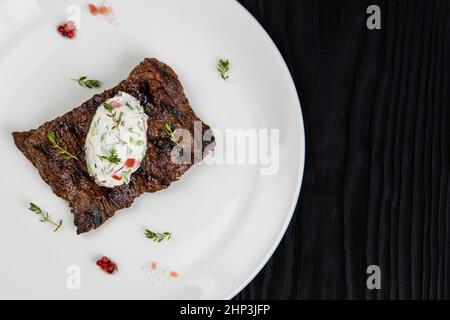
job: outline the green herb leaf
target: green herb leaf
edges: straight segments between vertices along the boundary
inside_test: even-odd
[[[145,232],[145,236],[151,240],[158,243],[164,240],[170,240],[170,239],[172,235],[170,232],[165,232],[161,233],[152,231],[148,229],[146,229]]]
[[[111,117],[114,123],[112,129],[119,129],[119,125],[121,124],[123,116],[123,112],[120,112],[119,117],[120,118],[116,119],[117,114],[116,113],[113,109],[112,105],[109,103],[105,102],[104,104],[103,102],[103,107],[106,109],[108,113],[107,116]]]
[[[90,80],[85,76],[83,76],[77,79],[70,79],[76,81],[77,81],[79,85],[84,87],[91,88],[96,88],[101,86],[101,82],[98,80]]]
[[[103,106],[108,112],[108,113],[112,113],[113,112],[113,108],[111,104],[106,102],[105,103],[104,101]]]
[[[56,135],[54,132],[50,132],[48,135],[48,139],[52,144],[53,145],[57,145],[58,143]]]
[[[110,155],[108,156],[97,155],[101,160],[108,161],[111,163],[115,164],[119,164],[121,161],[121,160],[118,156],[117,152],[115,148],[112,148],[110,151]]]
[[[145,143],[145,141],[143,140],[138,140],[134,138],[131,135],[129,138],[129,142],[134,145],[139,146],[144,145]]]
[[[176,144],[179,144],[179,141],[176,136],[175,132],[176,130],[172,128],[172,125],[168,123],[165,123],[163,127],[164,132],[172,139],[170,140]]]
[[[43,212],[37,205],[31,202],[29,204],[29,210],[33,212],[41,217],[40,222],[45,222],[50,224],[54,226],[56,228],[52,231],[56,232],[62,225],[63,220],[62,219],[57,223],[53,222],[50,218],[48,213],[47,212]]]
[[[120,112],[118,120],[117,118],[116,120],[113,116],[114,126],[113,125],[112,129],[119,129],[119,125],[121,124],[124,113],[122,112]]]
[[[48,139],[52,145],[53,148],[58,150],[60,155],[64,157],[67,160],[75,159],[78,160],[78,158],[74,155],[67,151],[67,146],[61,147],[59,143],[59,141],[55,133],[54,132],[50,132],[48,135]]]
[[[230,63],[228,59],[226,60],[224,60],[220,59],[218,65],[217,69],[219,72],[221,77],[224,81],[228,79],[229,77],[229,75],[227,74],[230,68]]]

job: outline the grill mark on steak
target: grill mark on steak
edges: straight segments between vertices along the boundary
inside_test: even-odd
[[[98,228],[118,210],[131,206],[135,198],[146,192],[156,192],[164,189],[177,180],[193,165],[189,164],[176,164],[172,162],[170,154],[174,145],[163,129],[164,123],[169,123],[176,128],[182,128],[194,133],[194,121],[200,121],[191,108],[176,74],[169,66],[155,59],[146,58],[132,71],[127,79],[121,82],[115,87],[95,95],[80,106],[52,121],[46,122],[37,129],[24,132],[14,132],[13,137],[16,145],[38,170],[44,181],[49,184],[55,194],[68,201],[74,215],[74,220],[78,234]],[[138,99],[149,117],[147,135],[148,142],[147,153],[141,163],[141,167],[132,175],[130,183],[113,188],[99,187],[87,172],[84,146],[91,122],[98,106],[106,100],[116,95],[120,90]],[[65,160],[50,145],[46,135],[52,131],[56,133],[61,144],[77,156],[78,160]],[[213,142],[202,142],[202,151],[213,148]],[[208,125],[203,124],[203,130],[210,129]],[[195,151],[191,145],[192,159]]]

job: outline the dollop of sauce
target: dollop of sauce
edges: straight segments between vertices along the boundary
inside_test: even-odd
[[[93,177],[98,185],[111,188],[117,186],[130,182],[131,175],[139,168],[142,161],[146,154],[147,146],[147,122],[148,118],[138,100],[132,96],[124,92],[119,92],[117,95],[101,104],[98,108],[94,116],[86,139],[85,148],[85,152],[87,164],[87,168],[89,175]]]

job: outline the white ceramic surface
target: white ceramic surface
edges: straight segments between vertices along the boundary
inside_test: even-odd
[[[285,63],[270,38],[252,16],[234,0],[188,0],[110,1],[117,15],[117,24],[111,24],[101,17],[89,15],[86,1],[68,0],[0,0],[0,166],[1,170],[0,189],[1,204],[0,241],[0,298],[47,299],[227,299],[238,293],[266,263],[281,239],[290,221],[299,193],[303,171],[305,146],[303,124],[297,93]],[[72,109],[91,97],[96,91],[83,88],[68,79],[83,75],[103,81],[103,89],[112,87],[125,77],[145,57],[155,57],[169,64],[178,74],[193,108],[199,117],[216,129],[243,128],[280,129],[280,167],[277,175],[261,176],[258,165],[197,165],[167,190],[139,197],[132,207],[121,211],[96,231],[77,236],[67,204],[53,194],[27,159],[14,146],[10,132],[31,129]],[[81,7],[81,27],[75,40],[64,39],[57,34],[55,25],[64,20],[67,6],[76,4]],[[143,268],[149,261],[156,261],[178,272],[179,277],[160,284],[147,283]],[[35,202],[50,213],[51,217],[64,219],[63,228],[54,233],[26,208],[29,201]],[[101,255],[108,255],[119,264],[119,272],[111,276],[100,271],[94,261]],[[173,239],[156,245],[142,234],[145,227],[159,231],[172,231]],[[229,81],[225,82],[219,78],[215,67],[220,57],[229,58],[232,64]],[[67,283],[73,270],[69,266],[80,269],[80,290],[69,290]]]

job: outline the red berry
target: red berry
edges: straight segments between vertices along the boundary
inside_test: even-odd
[[[106,272],[111,273],[112,273],[116,270],[118,270],[117,265],[108,258],[105,256],[101,257],[96,263],[100,268]]]
[[[64,26],[64,30],[67,32],[75,30],[75,26],[73,22],[71,21],[67,21],[67,22]]]
[[[71,38],[75,37],[75,31],[76,29],[74,24],[72,21],[68,21],[67,23],[60,25],[57,27],[57,31],[64,37]]]

